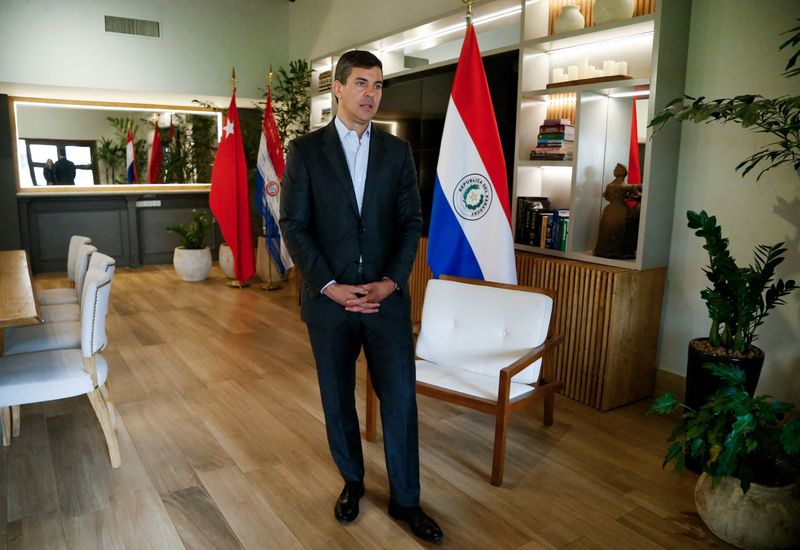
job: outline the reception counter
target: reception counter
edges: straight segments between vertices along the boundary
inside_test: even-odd
[[[98,249],[116,259],[119,267],[135,267],[148,264],[172,263],[173,248],[179,244],[178,237],[166,231],[166,226],[190,221],[192,209],[208,210],[209,184],[177,184],[155,185],[113,185],[88,187],[56,186],[18,189],[17,200],[22,246],[29,251],[33,272],[66,271],[68,241],[71,235],[78,234],[89,236]],[[219,240],[216,224],[206,243],[215,251]]]

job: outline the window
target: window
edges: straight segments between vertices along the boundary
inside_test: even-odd
[[[96,153],[96,142],[91,140],[23,139],[27,156],[27,162],[32,183],[37,186],[43,186],[48,185],[45,175],[45,168],[49,159],[55,162],[62,156],[75,164],[75,177],[74,184],[80,186],[90,186],[98,183],[98,173]]]

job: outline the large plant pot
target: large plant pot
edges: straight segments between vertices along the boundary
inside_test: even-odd
[[[712,478],[704,473],[698,480],[694,493],[696,508],[699,515],[712,532],[721,539],[740,548],[753,549],[780,549],[797,548],[800,541],[800,487],[797,483],[786,487],[769,487],[753,483],[746,494],[741,491],[739,479],[732,477],[724,477],[716,488],[711,488]]]
[[[192,282],[201,281],[206,279],[212,265],[212,260],[210,251],[208,247],[201,249],[186,249],[182,247],[176,247],[174,251],[173,264],[176,272],[182,280]]]
[[[685,403],[696,411],[715,392],[721,387],[721,381],[707,369],[702,366],[708,363],[723,363],[738,366],[744,370],[746,377],[745,386],[748,392],[752,397],[756,389],[764,360],[764,353],[760,348],[752,346],[753,351],[752,356],[739,358],[728,355],[714,355],[708,352],[703,346],[708,343],[708,338],[693,339],[689,344],[687,366]]]

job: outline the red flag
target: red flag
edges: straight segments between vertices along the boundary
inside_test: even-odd
[[[632,119],[630,137],[630,143],[628,167],[628,184],[641,184],[641,177],[638,142],[637,118],[636,111],[636,102],[635,98],[632,102]]]
[[[148,169],[148,183],[164,183],[163,164],[163,152],[158,124],[156,123]]]
[[[241,131],[234,92],[233,94],[212,170],[210,195],[209,200],[210,207],[220,226],[224,239],[231,249],[234,259],[234,268],[238,280],[242,285],[249,280],[255,272],[254,250],[252,242],[247,173]]]

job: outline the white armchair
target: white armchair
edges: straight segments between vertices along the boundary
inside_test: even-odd
[[[496,421],[491,483],[498,486],[502,483],[506,443],[510,413],[539,399],[544,401],[544,424],[549,427],[553,421],[554,394],[560,390],[562,383],[551,379],[548,370],[553,352],[562,340],[561,335],[552,335],[555,292],[548,290],[444,277],[428,281],[416,349],[416,389],[418,393],[495,415]],[[368,383],[367,440],[375,440],[375,400]]]
[[[92,270],[86,277],[81,312],[81,340],[79,349],[60,349],[17,354],[0,357],[0,408],[2,408],[4,446],[10,443],[10,408],[27,404],[60,399],[86,394],[99,421],[106,440],[112,466],[119,467],[121,460],[115,430],[115,419],[113,403],[105,385],[108,373],[107,360],[98,352],[106,346],[106,318],[108,310],[111,281],[110,274]]]

